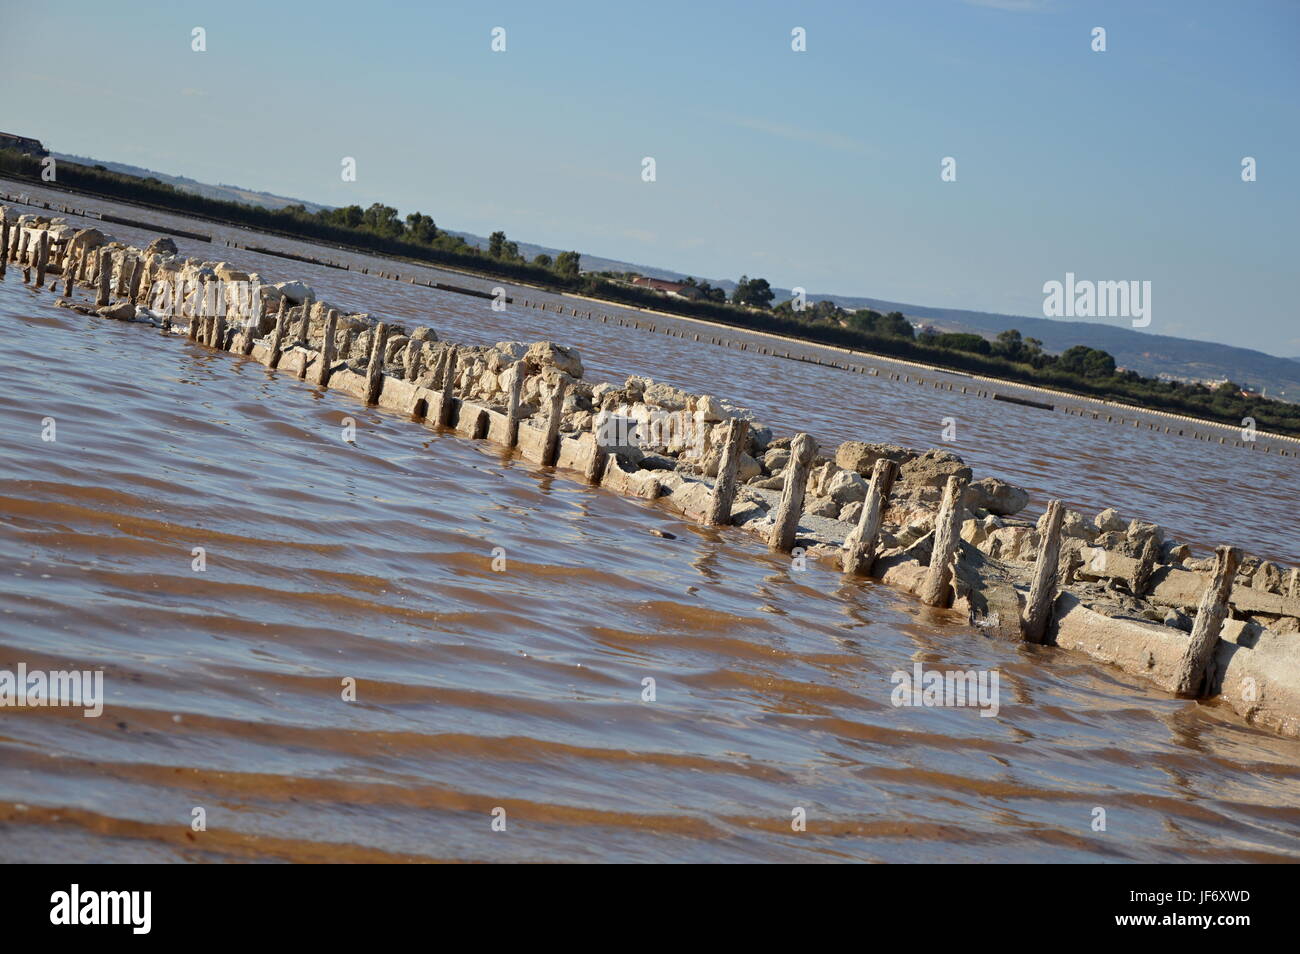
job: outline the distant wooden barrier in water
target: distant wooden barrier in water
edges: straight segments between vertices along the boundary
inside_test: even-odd
[[[97,216],[102,222],[124,225],[148,231],[152,231],[210,244],[213,240],[210,235],[182,230],[177,228],[156,223],[143,222],[106,213],[102,213]]]
[[[1028,399],[1015,397],[999,393],[995,393],[991,396],[993,400],[1016,404],[1051,411],[1055,410],[1054,405]]]

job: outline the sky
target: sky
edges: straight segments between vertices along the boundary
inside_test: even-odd
[[[537,3],[234,3],[0,2],[0,129],[41,139],[48,148],[335,205],[382,203],[431,215],[442,228],[485,234],[503,228],[511,238],[720,279],[759,275],[777,287],[1041,317],[1048,280],[1151,281],[1151,323],[1144,329],[1300,357],[1300,316],[1293,286],[1300,240],[1300,2],[917,0],[903,2]],[[1242,158],[1255,158],[1256,182],[1242,182]],[[356,181],[341,178],[343,157],[356,159]],[[956,181],[941,181],[944,157],[955,159]],[[205,30],[206,51],[192,50],[193,28]],[[655,159],[655,181],[643,181],[643,158]],[[505,29],[505,51],[491,50],[496,27]],[[794,29],[803,28],[807,49],[792,50]],[[1105,52],[1093,50],[1096,27],[1105,29]]]

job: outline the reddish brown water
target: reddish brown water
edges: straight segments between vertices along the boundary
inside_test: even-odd
[[[991,641],[893,591],[812,565],[802,573],[742,533],[702,531],[654,505],[616,497],[463,440],[142,327],[85,319],[22,286],[12,270],[0,290],[7,382],[0,399],[0,669],[103,669],[107,699],[100,719],[70,708],[0,708],[0,860],[693,860],[1101,861],[1256,860],[1300,857],[1300,744],[1246,727],[1221,708],[1176,701],[1077,656]],[[496,313],[476,299],[179,240],[183,252],[258,266],[268,278],[305,277],[325,300],[431,325],[457,341],[546,338],[578,345],[593,381],[638,372],[747,403],[780,430],[808,425],[826,442],[852,437],[936,444],[943,416],[958,417],[958,451],[976,466],[1093,509],[1111,503],[1201,545],[1228,541],[1286,561],[1300,558],[1291,525],[1296,461],[527,310]],[[890,675],[919,661],[928,669],[997,670],[1003,691],[996,719],[969,708],[894,708]],[[190,831],[193,808],[207,810],[207,832]],[[343,679],[357,680],[357,702],[341,700]],[[791,830],[792,809],[806,810],[807,831]],[[343,442],[343,418],[356,420],[356,444]],[[206,549],[207,570],[192,570],[193,548]],[[495,807],[506,809],[506,831],[491,830]],[[42,441],[43,419],[55,419],[57,440]],[[1095,808],[1106,809],[1107,831],[1092,830]],[[645,678],[655,679],[656,701],[641,700]],[[114,225],[113,234],[139,241],[149,235]],[[505,572],[492,571],[495,547],[504,548]]]

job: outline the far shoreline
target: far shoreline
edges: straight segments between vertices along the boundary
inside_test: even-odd
[[[104,201],[239,230],[254,235],[264,235],[326,250],[331,249],[407,265],[530,290],[561,298],[586,302],[631,313],[662,318],[717,330],[882,362],[1059,398],[1209,427],[1225,433],[1240,433],[1243,426],[1078,393],[1070,390],[1045,387],[847,347],[717,321],[579,294],[439,263],[430,263],[344,244],[333,244],[276,230],[260,229],[196,212],[174,210],[158,205],[109,196],[56,183],[30,183],[10,177],[0,177],[0,181],[22,188],[35,188]],[[97,220],[104,215],[93,210],[67,211],[42,202],[21,202],[14,193],[0,194],[0,200]],[[1300,445],[1300,437],[1256,429],[1257,438]],[[1233,439],[1233,446],[1271,454],[1269,445]],[[118,223],[172,234],[174,230],[152,223]],[[805,358],[768,351],[765,356],[807,362]],[[322,259],[309,259],[304,263],[327,267],[345,267]],[[833,363],[811,362],[853,373],[854,368]],[[1180,431],[1176,434],[1211,441],[1210,437]],[[1279,456],[1300,456],[1300,451],[1278,450]],[[254,250],[275,256],[283,254],[264,248]],[[202,241],[194,234],[181,234],[184,239]],[[1050,410],[1069,413],[1071,409],[1055,406]],[[1217,443],[1228,445],[1222,433]],[[978,396],[996,397],[993,393]],[[1119,423],[1129,423],[1121,417]]]

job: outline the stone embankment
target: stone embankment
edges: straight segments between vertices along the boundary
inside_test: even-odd
[[[1216,700],[1254,724],[1300,738],[1300,572],[1223,547],[1201,559],[1154,524],[1106,510],[1089,519],[1052,501],[1037,522],[1017,517],[1029,503],[1027,492],[993,476],[975,480],[970,467],[951,452],[854,441],[823,450],[808,433],[777,436],[746,410],[711,395],[696,395],[638,376],[619,384],[588,382],[577,350],[549,342],[465,346],[441,340],[431,327],[410,327],[331,307],[300,282],[271,283],[226,264],[182,258],[165,237],[140,250],[115,241],[97,229],[74,229],[57,219],[13,214],[0,206],[0,278],[7,262],[38,288],[51,281],[60,305],[97,317],[149,324],[200,344],[250,357],[280,372],[502,447],[616,492],[655,501],[707,526],[734,526],[759,536],[772,548],[834,563],[845,575],[878,578],[932,606],[958,612],[990,637],[1055,646],[1107,663],[1181,697]],[[72,295],[77,286],[93,291],[93,305]]]

